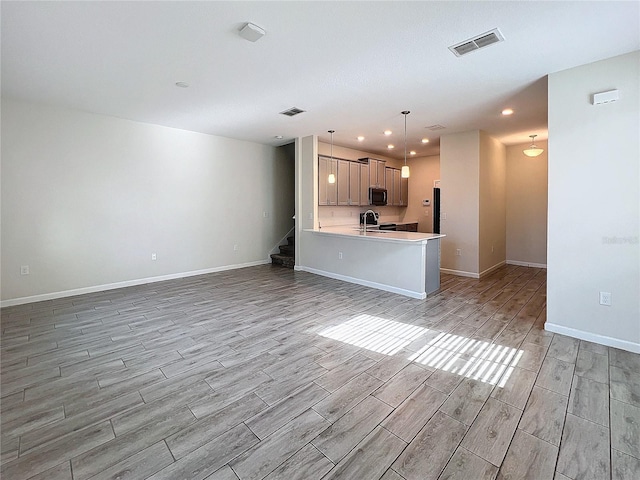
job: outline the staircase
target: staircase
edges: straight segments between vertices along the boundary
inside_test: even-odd
[[[287,237],[287,244],[279,246],[280,253],[275,254],[271,254],[272,265],[280,265],[287,268],[294,268],[295,262],[295,236]]]

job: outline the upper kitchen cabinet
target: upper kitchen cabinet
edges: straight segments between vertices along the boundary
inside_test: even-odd
[[[360,189],[360,179],[361,165],[356,162],[349,162],[349,205],[360,205],[360,200],[361,196]]]
[[[388,198],[388,205],[397,206],[407,206],[408,194],[406,190],[408,185],[407,179],[401,179],[401,170],[396,168],[386,167],[385,172],[386,186]]]
[[[332,173],[337,176],[337,160],[326,157],[319,156],[318,161],[318,205],[337,205],[337,179],[335,183],[329,183],[328,180],[329,174]]]
[[[346,206],[350,205],[350,162],[345,160],[337,160],[337,205]]]
[[[364,158],[359,161],[368,161],[369,169],[369,186],[376,188],[385,188],[385,168],[386,162],[383,160],[379,160],[371,158]]]
[[[359,183],[360,187],[359,198],[359,204],[364,206],[369,205],[369,188],[370,184],[369,177],[369,172],[370,168],[367,163],[359,163],[360,171],[360,178]]]
[[[401,178],[401,205],[404,206],[408,206],[408,189],[409,179],[407,178]]]
[[[394,194],[394,186],[393,177],[394,179],[393,173],[394,169],[386,166],[385,171],[385,183],[387,191],[387,205],[396,205]]]

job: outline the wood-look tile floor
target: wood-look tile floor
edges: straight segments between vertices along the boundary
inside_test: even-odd
[[[508,266],[481,280],[443,275],[441,291],[421,301],[292,270],[262,266],[2,309],[1,348],[1,478],[8,480],[37,479],[207,479],[211,480],[418,479],[640,479],[640,355],[545,332],[545,270]]]

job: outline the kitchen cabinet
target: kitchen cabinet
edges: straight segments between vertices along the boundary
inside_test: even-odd
[[[318,162],[318,205],[337,205],[337,181],[331,185],[328,181],[328,175],[332,172],[337,175],[337,162],[334,158],[333,160],[327,157],[319,157]]]
[[[393,169],[393,205],[398,206],[403,206],[402,200],[401,189],[401,170],[397,169]]]
[[[369,206],[369,188],[370,184],[369,175],[369,165],[365,163],[359,163],[360,171],[360,179],[359,183],[360,187],[359,198],[359,204],[362,206]]]
[[[394,196],[394,183],[393,179],[394,177],[393,173],[394,169],[386,166],[385,171],[385,183],[387,190],[387,205],[395,205]]]
[[[402,170],[390,167],[385,167],[385,181],[388,197],[388,205],[393,206],[406,206],[407,202],[404,198],[403,191],[404,179],[401,178],[401,171]],[[405,189],[406,191],[406,184]]]
[[[407,178],[401,178],[401,183],[400,187],[401,193],[401,206],[408,206],[408,189],[409,179]],[[416,223],[416,227],[417,229],[417,225]]]
[[[402,223],[396,224],[396,228],[395,229],[396,231],[400,231],[417,232],[418,230],[418,223],[416,222],[414,223]]]
[[[386,183],[385,180],[385,170],[386,162],[382,160],[373,159],[369,159],[369,186],[376,188],[385,188]]]
[[[344,206],[350,205],[350,196],[349,192],[350,184],[350,162],[346,160],[337,160],[337,178],[336,182],[337,186],[337,205]]]
[[[356,162],[349,162],[349,205],[360,205],[360,177],[361,165]]]

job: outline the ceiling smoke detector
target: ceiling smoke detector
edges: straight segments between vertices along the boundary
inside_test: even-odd
[[[454,45],[449,47],[449,48],[455,55],[459,57],[490,45],[504,41],[504,37],[498,28],[492,30]]]
[[[301,113],[304,113],[305,111],[296,107],[292,107],[289,109],[285,110],[279,113],[287,116],[292,117]]]
[[[436,125],[432,125],[425,127],[425,128],[432,131],[442,130],[447,128],[439,124],[434,124]]]
[[[265,35],[266,31],[259,26],[249,22],[240,29],[239,34],[242,38],[252,42],[255,42],[261,38]]]

